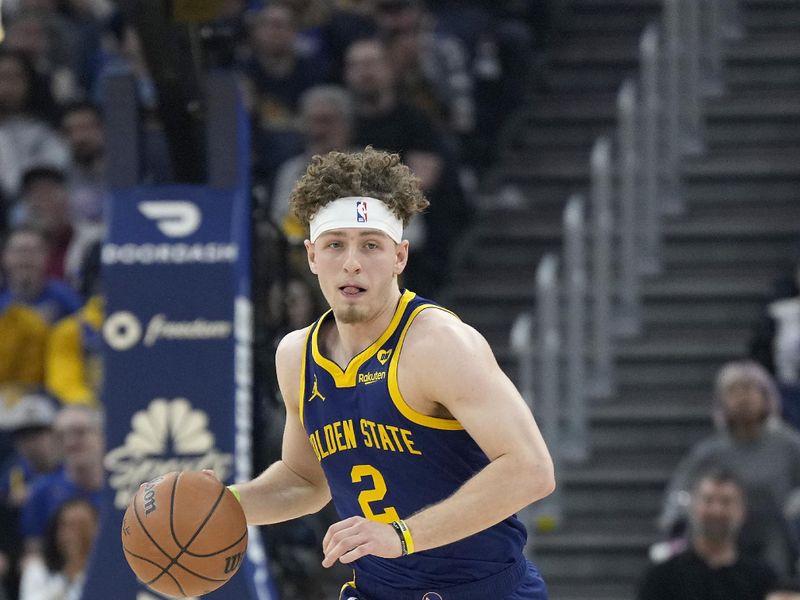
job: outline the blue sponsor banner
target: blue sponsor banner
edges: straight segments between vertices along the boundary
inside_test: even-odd
[[[106,410],[107,447],[106,451],[107,491],[100,529],[83,594],[84,600],[157,600],[165,597],[139,583],[123,556],[120,534],[123,513],[140,484],[169,471],[212,469],[227,483],[251,478],[252,324],[249,269],[249,184],[244,167],[239,170],[237,186],[229,188],[190,185],[142,186],[114,190],[108,233],[102,252],[106,304],[103,402]],[[277,596],[267,571],[266,557],[258,531],[251,527],[246,561],[227,584],[202,598],[217,600],[275,600]],[[239,152],[247,152],[247,135],[240,135]]]

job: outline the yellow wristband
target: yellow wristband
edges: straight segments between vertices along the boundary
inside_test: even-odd
[[[412,554],[415,550],[412,536],[410,530],[405,522],[401,519],[391,523],[392,527],[396,530],[401,540],[402,552],[403,556]]]
[[[228,489],[233,495],[240,504],[241,502],[241,497],[240,493],[238,489],[235,485],[231,485],[227,487],[229,488]]]

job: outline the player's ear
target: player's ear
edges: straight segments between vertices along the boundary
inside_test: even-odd
[[[403,272],[408,262],[409,250],[409,244],[408,240],[402,240],[398,245],[397,243],[395,258],[394,273],[398,275]]]
[[[317,274],[315,259],[315,249],[314,244],[309,240],[307,239],[303,242],[307,252],[307,258],[310,270],[313,274]]]

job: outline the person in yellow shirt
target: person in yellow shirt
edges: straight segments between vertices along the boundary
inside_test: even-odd
[[[53,327],[46,353],[46,374],[45,385],[48,391],[65,404],[75,404],[96,405],[99,400],[98,396],[102,379],[101,348],[100,333],[104,315],[102,296],[96,295],[91,297],[79,312],[60,321]]]
[[[62,403],[94,406],[98,405],[103,370],[101,329],[104,318],[104,298],[100,273],[100,244],[95,244],[87,253],[82,262],[79,290],[82,297],[87,299],[83,309],[57,322],[51,331],[45,359],[45,388]]]
[[[34,309],[11,301],[6,301],[0,307],[0,395],[8,388],[40,386],[44,380],[44,357],[48,331],[48,325]]]

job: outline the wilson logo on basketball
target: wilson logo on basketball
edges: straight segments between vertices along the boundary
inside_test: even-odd
[[[157,507],[155,497],[155,487],[153,483],[148,483],[145,488],[144,496],[144,500],[145,516],[149,515],[156,510]]]
[[[229,556],[225,558],[225,565],[224,572],[227,574],[232,572],[236,570],[241,562],[243,557],[243,553],[242,552]]]
[[[221,480],[227,480],[233,464],[233,454],[222,452],[216,448],[214,435],[208,430],[208,415],[203,411],[194,408],[186,398],[177,398],[170,400],[160,398],[152,401],[146,409],[135,413],[131,420],[131,430],[126,437],[124,444],[107,453],[104,464],[109,473],[109,483],[116,492],[114,505],[119,509],[124,510],[142,482],[150,481],[154,485],[154,479],[169,471],[199,471],[205,469],[213,469]],[[157,509],[153,498],[149,505],[145,497],[145,513],[149,514]]]

